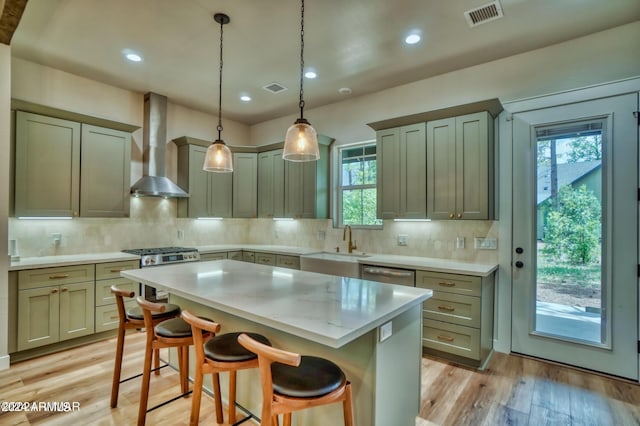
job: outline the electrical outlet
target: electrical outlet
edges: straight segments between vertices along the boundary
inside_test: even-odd
[[[60,245],[61,241],[61,233],[52,233],[51,235],[52,239],[52,243],[57,246]]]
[[[323,230],[319,230],[317,234],[317,240],[321,241],[325,240],[326,234],[327,233]]]
[[[459,249],[464,249],[465,245],[465,237],[457,237],[456,240],[456,248]]]
[[[380,326],[379,331],[379,341],[382,342],[388,339],[392,334],[392,321],[390,321]]]
[[[475,249],[486,250],[496,250],[497,248],[497,239],[495,238],[483,238],[478,237],[474,238],[474,247]]]
[[[403,234],[399,234],[398,236],[397,234],[397,242],[399,246],[407,246],[408,244],[408,235]]]
[[[184,231],[182,230],[177,230],[177,238],[180,240],[184,239]]]

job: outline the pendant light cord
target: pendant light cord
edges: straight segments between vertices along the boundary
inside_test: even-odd
[[[299,103],[300,113],[300,118],[303,119],[303,111],[305,104],[303,97],[303,85],[304,63],[304,0],[301,0],[301,38],[300,61],[300,94],[299,92],[300,99]]]
[[[217,127],[218,135],[218,140],[221,140],[221,133],[223,129],[221,117],[222,92],[222,88],[223,54],[223,32],[224,20],[220,20],[220,50],[219,73],[219,107],[218,114],[219,118]]]

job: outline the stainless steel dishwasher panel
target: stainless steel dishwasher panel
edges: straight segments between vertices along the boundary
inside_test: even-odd
[[[362,265],[361,276],[362,279],[387,283],[415,287],[415,271],[413,270],[394,268],[371,265]]]

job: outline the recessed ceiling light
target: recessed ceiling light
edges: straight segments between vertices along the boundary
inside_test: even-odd
[[[317,76],[316,72],[310,70],[304,73],[305,77],[309,79],[315,79]]]
[[[246,95],[242,95],[240,98],[240,100],[244,102],[248,102],[252,100],[252,98],[250,96]]]
[[[410,34],[405,38],[405,43],[411,45],[420,42],[421,38],[420,34],[414,33]]]
[[[140,62],[143,60],[142,55],[137,52],[130,49],[124,49],[122,52],[126,59],[132,62]]]

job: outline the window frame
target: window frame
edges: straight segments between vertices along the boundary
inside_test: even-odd
[[[345,224],[343,222],[343,207],[342,203],[343,197],[343,191],[347,190],[362,189],[377,189],[377,182],[372,184],[354,185],[343,186],[342,168],[343,164],[342,152],[345,150],[361,147],[376,146],[376,140],[369,140],[360,142],[338,146],[336,150],[336,197],[335,196],[336,204],[334,226],[338,228],[344,228]],[[354,229],[370,229],[379,230],[383,228],[383,220],[378,218],[380,220],[380,224],[365,225],[363,224],[354,225],[348,224]],[[377,166],[378,154],[376,149],[375,157],[376,159],[376,168]]]

